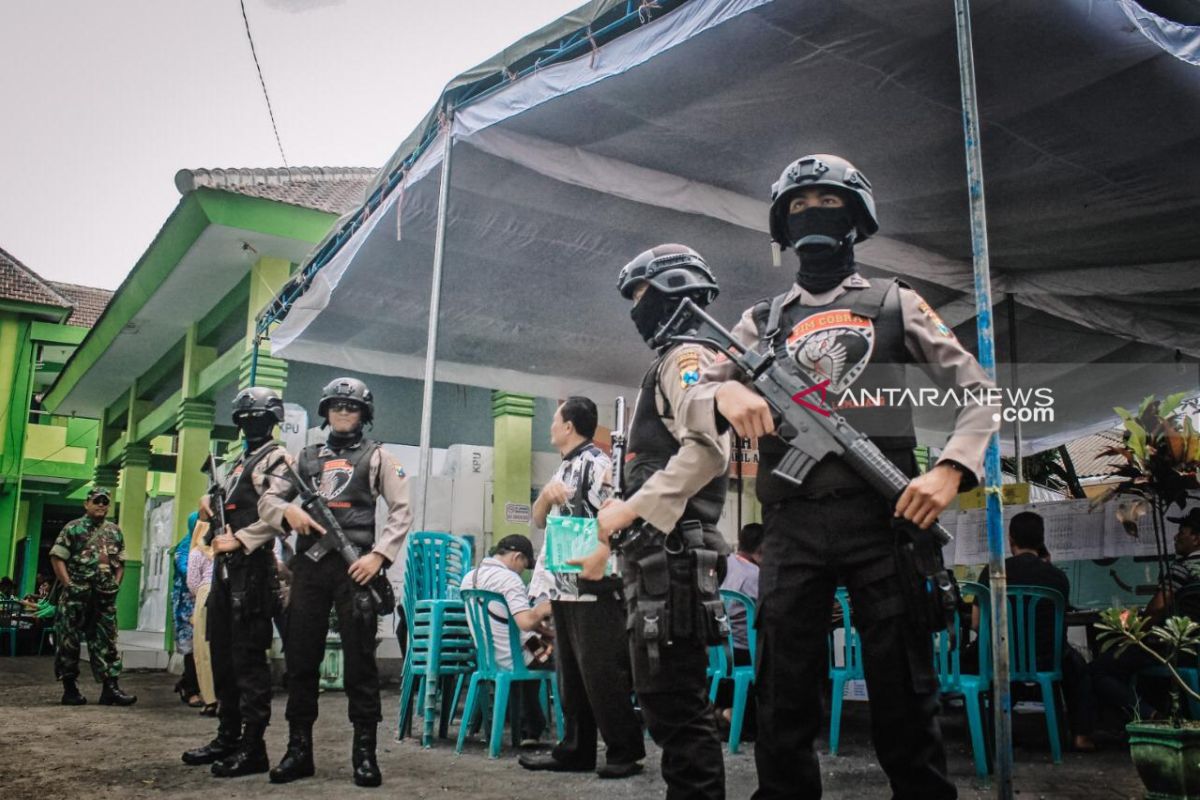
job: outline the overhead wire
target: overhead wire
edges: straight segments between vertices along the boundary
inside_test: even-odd
[[[267,107],[275,138],[282,162],[285,168],[289,167],[281,140],[268,91],[257,54],[249,23],[244,0],[239,0],[245,30],[253,59]]]

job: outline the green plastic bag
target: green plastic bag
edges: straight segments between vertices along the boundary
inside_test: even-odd
[[[582,558],[592,553],[599,545],[596,518],[569,517],[550,515],[547,519],[545,545],[545,566],[548,571],[560,573],[578,573],[583,569],[579,566],[565,563],[569,560]],[[606,564],[606,574],[609,572]]]

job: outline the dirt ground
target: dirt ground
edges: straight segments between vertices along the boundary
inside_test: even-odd
[[[159,671],[127,674],[121,684],[140,699],[128,710],[95,705],[100,688],[88,678],[80,684],[90,704],[75,708],[61,707],[50,657],[0,658],[0,797],[4,800],[58,800],[62,798],[295,798],[340,796],[370,791],[353,786],[349,764],[350,731],[342,693],[326,693],[321,700],[322,715],[317,727],[316,777],[284,786],[271,785],[265,775],[219,780],[211,777],[206,767],[187,767],[180,762],[180,752],[211,739],[216,723],[181,705],[171,690],[175,677]],[[428,751],[412,740],[394,741],[394,716],[380,728],[380,761],[385,785],[377,793],[414,798],[471,798],[475,800],[522,798],[662,798],[657,749],[649,741],[645,773],[624,781],[600,781],[593,775],[532,773],[519,768],[513,751],[506,747],[498,760],[488,760],[483,742],[469,742],[462,756],[453,755],[453,742],[440,740]],[[1125,750],[1114,744],[1096,754],[1067,753],[1061,766],[1050,763],[1041,716],[1017,719],[1016,790],[1021,798],[1141,798],[1140,785]],[[821,743],[826,798],[875,800],[890,797],[885,777],[873,759],[866,704],[848,702],[840,756],[830,757]],[[963,799],[992,798],[994,791],[975,782],[962,715],[949,713],[943,718],[952,775]],[[735,755],[725,754],[729,798],[749,798],[755,785],[752,746]],[[274,763],[285,751],[284,693],[277,690],[273,711],[276,722],[268,731],[268,751]],[[394,684],[384,694],[385,715],[394,714],[398,694]]]

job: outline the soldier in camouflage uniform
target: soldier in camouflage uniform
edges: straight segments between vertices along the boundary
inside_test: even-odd
[[[92,672],[96,680],[103,684],[99,704],[126,706],[136,702],[136,697],[123,692],[117,683],[123,665],[117,647],[116,597],[123,576],[125,555],[123,536],[118,526],[106,520],[112,496],[108,489],[96,487],[90,490],[84,505],[85,516],[69,523],[59,534],[50,552],[52,566],[61,587],[55,620],[56,640],[55,673],[63,684],[62,705],[81,705],[87,703],[77,686],[81,638],[86,639]]]

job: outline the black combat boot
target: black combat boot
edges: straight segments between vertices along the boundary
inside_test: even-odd
[[[235,752],[227,757],[212,764],[211,771],[215,777],[237,777],[267,772],[270,767],[264,739],[265,725],[248,723],[244,727],[240,744]]]
[[[64,677],[62,680],[63,690],[63,694],[60,702],[63,705],[77,706],[86,704],[87,700],[80,692],[77,686],[76,679]]]
[[[102,692],[98,701],[100,705],[130,706],[136,702],[136,696],[125,693],[119,686],[116,678],[109,678],[104,680]]]
[[[212,741],[201,747],[186,751],[182,755],[182,761],[189,765],[199,765],[210,764],[228,757],[235,753],[240,743],[240,722],[234,721],[220,720],[217,735]]]
[[[355,723],[352,750],[352,766],[355,784],[362,787],[376,787],[382,784],[382,776],[376,760],[376,723]]]
[[[315,772],[313,758],[312,723],[298,723],[294,722],[289,724],[289,739],[286,753],[278,765],[270,771],[270,782],[275,783],[287,783],[300,779],[313,776]]]

